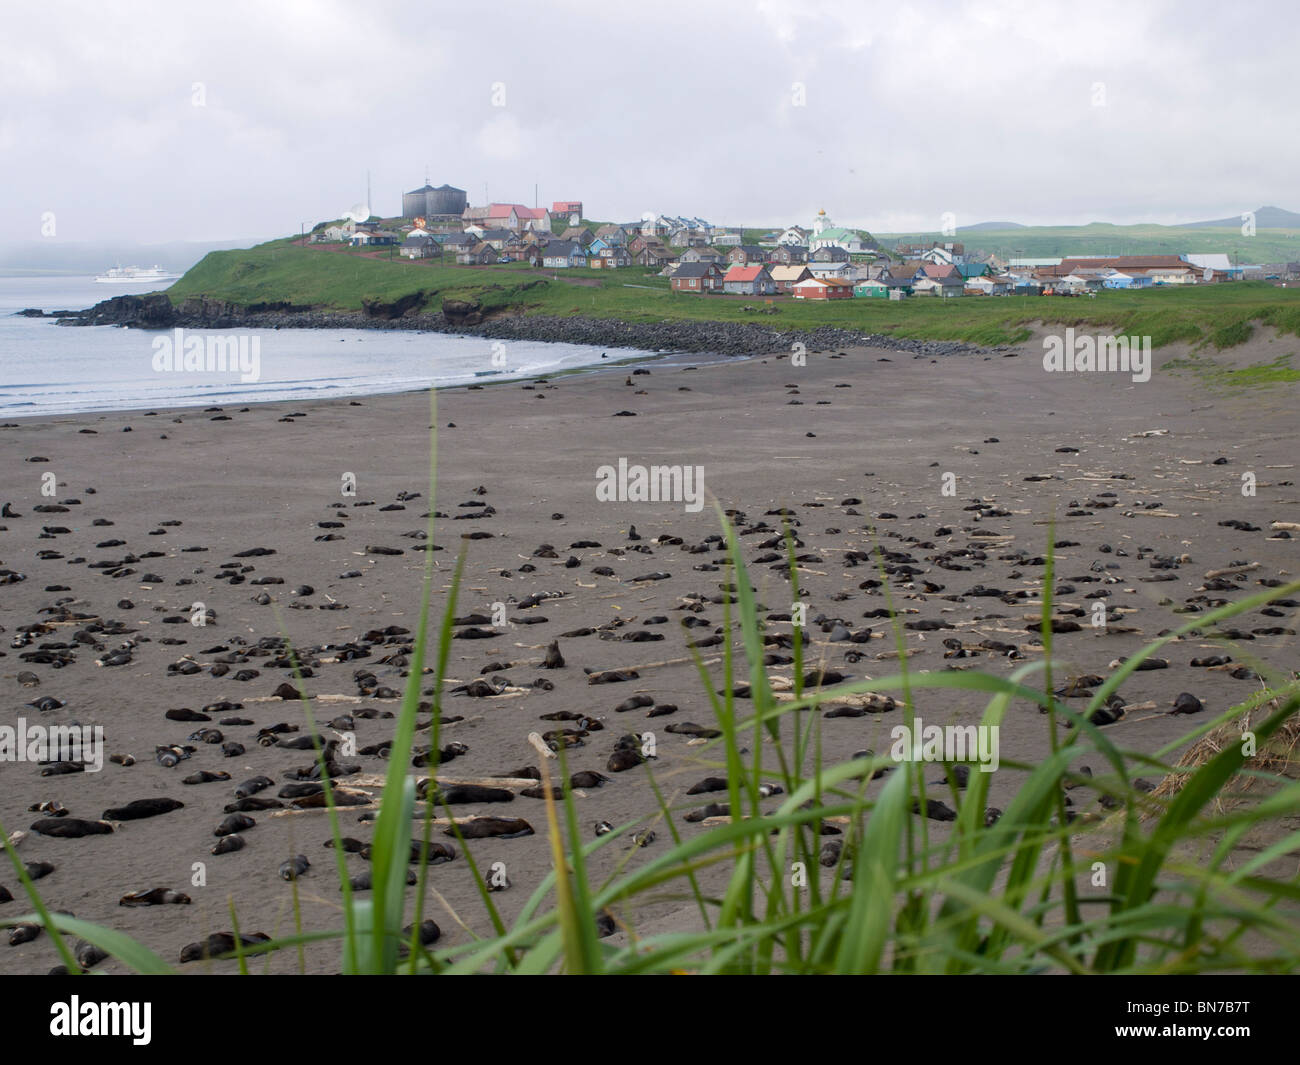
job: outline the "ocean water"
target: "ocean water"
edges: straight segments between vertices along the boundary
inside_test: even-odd
[[[32,306],[46,311],[82,309],[115,295],[153,291],[156,285],[97,285],[92,278],[0,277],[0,419],[30,416],[356,396],[513,378],[521,379],[646,356],[644,351],[569,344],[518,341],[494,342],[486,339],[420,332],[376,330],[185,330],[187,336],[247,338],[247,351],[257,337],[258,377],[246,382],[237,367],[226,371],[161,371],[155,368],[159,337],[175,339],[174,332],[102,327],[58,326],[54,320],[18,317],[15,312]]]

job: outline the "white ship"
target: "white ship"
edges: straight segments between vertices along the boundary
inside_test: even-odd
[[[94,281],[98,283],[119,284],[152,283],[178,280],[179,275],[166,273],[160,266],[156,265],[150,268],[144,268],[132,266],[111,268],[106,273],[95,276]]]

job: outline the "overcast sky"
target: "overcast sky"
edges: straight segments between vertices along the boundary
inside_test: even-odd
[[[376,214],[398,214],[401,192],[430,180],[467,189],[470,199],[524,202],[581,199],[592,219],[628,220],[650,211],[697,215],[722,224],[805,224],[823,206],[836,222],[882,232],[940,228],[946,211],[961,225],[996,219],[1041,224],[1172,222],[1222,217],[1267,204],[1300,210],[1294,81],[1298,16],[1293,0],[1273,3],[1137,0],[1075,4],[989,0],[913,3],[836,0],[562,0],[451,4],[414,0],[227,0],[214,4],[92,1],[11,5],[5,9],[0,89],[0,243],[40,239],[44,214],[53,211],[56,240],[268,239],[332,217],[364,199],[369,169]]]

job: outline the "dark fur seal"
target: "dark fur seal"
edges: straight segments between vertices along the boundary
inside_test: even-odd
[[[524,797],[536,799],[545,799],[547,795],[547,790],[543,785],[540,784],[523,789],[520,793]],[[563,788],[556,786],[551,786],[549,790],[551,798],[557,801],[561,801],[565,794]]]
[[[133,800],[124,806],[106,809],[102,815],[102,819],[108,821],[122,821],[142,819],[161,815],[184,807],[184,803],[178,800],[162,797]]]
[[[41,924],[29,923],[20,923],[11,928],[8,939],[9,946],[15,946],[32,941],[40,935],[42,928]]]
[[[933,799],[927,799],[927,804],[925,815],[929,819],[940,821],[954,821],[957,816],[956,811],[939,800]],[[920,814],[919,800],[914,799],[912,805],[912,811]]]
[[[453,846],[437,841],[430,841],[427,846],[419,839],[410,840],[408,862],[418,862],[422,860],[429,865],[441,864],[452,861],[456,858],[457,852]],[[369,844],[360,851],[363,859],[370,860],[371,854]]]
[[[203,713],[194,711],[189,708],[180,708],[176,709],[169,709],[164,715],[166,719],[179,722],[211,722],[211,717]]]
[[[428,946],[438,941],[441,936],[441,930],[433,919],[426,919],[421,922],[418,935],[420,945]],[[408,940],[414,931],[414,924],[403,927],[403,934]]]
[[[457,826],[462,837],[468,839],[495,837],[507,839],[522,837],[534,834],[534,830],[528,822],[520,818],[488,817],[478,817],[462,823]],[[443,831],[445,835],[453,836],[457,833],[450,826]]]
[[[28,879],[33,881],[41,879],[49,875],[54,872],[56,867],[51,863],[44,861],[37,861],[25,863],[25,869]]]
[[[13,901],[13,896],[9,889],[0,884],[0,904],[1,904]]]
[[[213,834],[218,837],[231,835],[254,827],[256,823],[254,819],[242,813],[235,813],[228,816],[218,825]]]
[[[702,726],[692,722],[681,722],[667,725],[664,730],[669,733],[682,734],[694,737],[709,739],[720,737],[722,734],[721,730]]]
[[[609,782],[609,778],[595,771],[577,771],[570,778],[569,784],[571,788],[579,789],[596,788],[600,787],[605,783]]]
[[[244,848],[246,841],[238,834],[231,833],[221,837],[211,850],[213,856],[236,852]]]
[[[366,891],[372,888],[372,872],[368,869],[363,872],[349,879],[349,885],[353,891]],[[407,885],[414,885],[418,883],[418,878],[414,870],[408,869],[406,879]]]
[[[696,823],[704,820],[709,817],[730,816],[730,805],[726,803],[711,803],[705,806],[691,811],[685,815],[684,820],[691,823]]]
[[[231,779],[230,773],[222,771],[213,771],[201,770],[182,779],[182,784],[187,785],[196,785],[211,782],[223,782]]]
[[[331,789],[331,797],[334,805],[340,807],[369,805],[374,801],[373,797],[364,791],[337,786]],[[316,809],[328,807],[324,790],[291,800],[291,806],[298,809]]]
[[[245,781],[236,787],[234,794],[236,798],[243,798],[255,795],[259,792],[273,786],[276,782],[267,776],[258,776]]]
[[[279,797],[283,799],[293,799],[321,793],[324,789],[324,784],[317,782],[298,782],[283,785],[278,793]]]
[[[441,804],[452,805],[482,802],[487,803],[496,803],[513,801],[515,794],[507,789],[473,785],[452,785],[442,789],[434,789],[430,801]]]
[[[686,794],[691,795],[723,791],[728,790],[728,782],[725,778],[717,777],[706,777],[706,778],[689,788]]]
[[[76,960],[83,970],[89,970],[110,957],[109,953],[101,948],[84,940],[79,940],[76,945],[74,953]]]
[[[647,761],[638,749],[620,748],[611,755],[607,763],[607,769],[611,772],[623,772],[639,765]]]
[[[190,897],[180,892],[162,887],[157,887],[147,890],[138,890],[124,895],[119,901],[119,906],[134,907],[139,907],[168,904],[192,904]]]
[[[189,758],[194,753],[195,748],[189,746],[175,745],[167,745],[156,747],[156,760],[161,766],[169,768],[173,767],[181,761]]]
[[[205,959],[209,959],[231,954],[235,951],[236,941],[234,934],[230,932],[211,933],[205,940],[185,945],[180,954],[180,962],[185,963]],[[241,933],[238,940],[242,946],[249,947],[269,942],[271,938],[264,933],[257,932],[245,934]]]
[[[304,874],[310,866],[310,862],[305,855],[300,854],[282,863],[279,868],[279,877],[286,881],[296,880]]]
[[[260,811],[283,808],[284,804],[281,800],[272,797],[254,796],[249,796],[228,804],[223,808],[225,813],[240,813],[254,811]]]
[[[104,821],[90,821],[74,818],[48,818],[36,821],[29,827],[32,831],[48,836],[62,838],[81,838],[85,836],[110,834],[114,831],[111,825]]]

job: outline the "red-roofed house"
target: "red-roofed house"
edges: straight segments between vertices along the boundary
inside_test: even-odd
[[[579,224],[583,211],[583,205],[581,201],[554,201],[550,211],[553,216],[560,218],[567,218],[570,226],[575,226]]]
[[[732,265],[723,277],[723,288],[726,293],[748,295],[772,295],[776,293],[776,286],[766,265],[761,263],[748,266]]]
[[[793,284],[790,290],[796,299],[824,300],[852,298],[854,293],[854,284],[850,281],[829,277],[818,278],[811,277]]]
[[[550,213],[544,208],[530,208],[522,204],[494,203],[482,208],[475,207],[467,208],[462,217],[465,222],[476,224],[485,229],[509,229],[517,231],[527,229],[551,231]]]

